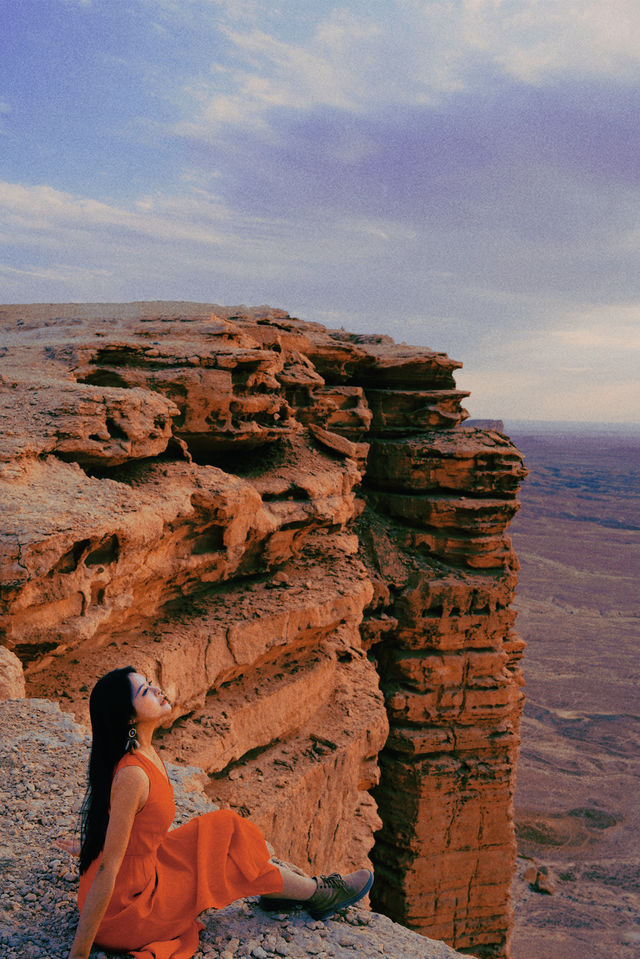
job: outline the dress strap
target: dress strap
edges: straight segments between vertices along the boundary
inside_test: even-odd
[[[114,774],[126,765],[139,765],[146,773],[151,766],[159,776],[168,783],[170,782],[166,767],[163,760],[161,769],[154,761],[140,751],[126,752],[116,767]]]

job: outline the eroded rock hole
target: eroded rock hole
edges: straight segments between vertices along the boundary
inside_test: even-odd
[[[110,564],[118,560],[119,552],[119,541],[115,534],[104,540],[91,552],[87,556],[84,561],[86,566],[91,567]]]
[[[125,379],[116,372],[111,370],[102,370],[98,369],[93,371],[78,381],[90,385],[94,385],[102,387],[113,387],[129,389],[131,386]]]
[[[91,587],[91,606],[100,605],[104,605],[105,591],[104,587],[93,584]]]
[[[225,527],[213,524],[200,532],[194,539],[192,547],[192,555],[198,555],[219,551],[224,548],[224,537]]]
[[[313,498],[308,490],[298,486],[292,486],[285,491],[276,493],[267,491],[263,492],[262,496],[263,502],[294,501],[312,501]]]
[[[128,435],[116,421],[110,417],[106,417],[106,426],[108,431],[112,438],[116,439],[127,440],[129,439]]]
[[[50,574],[62,573],[65,574],[73,572],[76,570],[83,555],[90,545],[90,539],[84,539],[74,544],[71,549],[66,552],[51,569]]]
[[[172,401],[179,408],[179,414],[172,416],[172,422],[175,428],[181,427],[185,422],[188,406],[188,393],[186,388],[182,383],[173,381],[166,381],[160,377],[154,377],[150,384],[154,390]],[[163,421],[165,416],[161,414]],[[155,426],[159,425],[155,420]]]
[[[286,460],[286,446],[281,440],[260,443],[229,439],[227,442],[207,436],[181,433],[181,438],[185,440],[194,462],[200,465],[210,465],[232,474],[245,477],[258,476],[281,465]]]
[[[31,663],[38,660],[51,651],[57,648],[58,642],[43,642],[39,643],[25,643],[17,644],[12,650],[25,667]]]
[[[93,360],[96,364],[106,366],[120,366],[125,367],[130,366],[137,367],[146,365],[144,356],[139,349],[131,349],[126,347],[112,348],[106,348],[98,350]]]

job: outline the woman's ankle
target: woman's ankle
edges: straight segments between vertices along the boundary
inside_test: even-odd
[[[281,891],[277,893],[269,894],[263,898],[286,899],[303,902],[311,898],[317,889],[317,883],[314,878],[298,874],[281,865],[277,866],[282,876],[283,880],[283,887]]]

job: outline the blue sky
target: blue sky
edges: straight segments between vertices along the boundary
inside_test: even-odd
[[[387,332],[396,339],[445,351],[464,363],[457,385],[472,392],[467,408],[477,417],[615,421],[640,421],[640,5],[634,0],[353,0],[341,3],[301,0],[3,0],[0,39],[0,302],[178,299],[280,306],[293,314],[355,331]]]

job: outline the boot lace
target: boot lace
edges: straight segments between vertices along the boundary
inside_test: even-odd
[[[320,876],[320,881],[325,885],[337,889],[347,891],[347,886],[343,877],[340,874],[336,873],[328,876]]]

